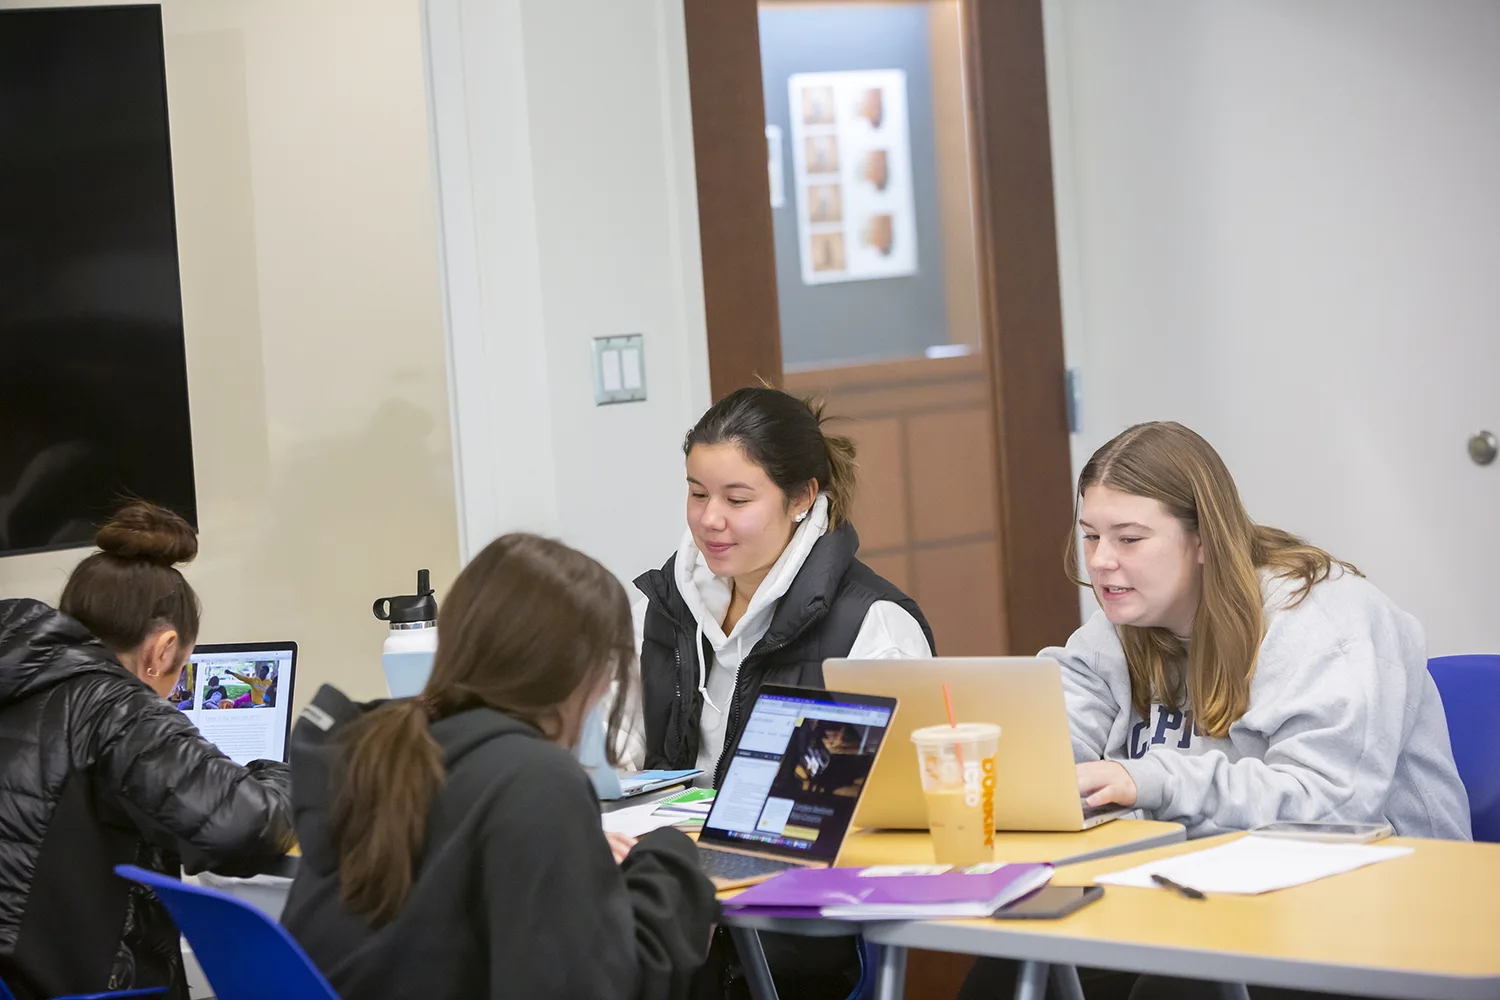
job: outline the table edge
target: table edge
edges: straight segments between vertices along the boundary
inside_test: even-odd
[[[1172,824],[1176,829],[1161,832],[1140,840],[1088,850],[1081,853],[1060,858],[1050,863],[1056,868],[1114,857],[1169,846],[1187,841],[1186,828],[1180,824]]]
[[[990,957],[1112,969],[1215,981],[1388,997],[1398,1000],[1491,1000],[1500,994],[1500,969],[1493,975],[1473,976],[1260,955],[1211,949],[1131,942],[1102,941],[1097,938],[1030,933],[994,922],[982,925],[975,922],[914,921],[865,924],[864,933],[872,943]]]
[[[723,924],[761,931],[791,934],[808,937],[840,937],[860,934],[874,923],[888,923],[820,918],[772,917],[722,911],[720,919]],[[1180,824],[1172,824],[1176,829],[1162,831],[1146,839],[1093,849],[1052,862],[1055,867],[1102,859],[1175,844],[1186,841],[1186,828]]]

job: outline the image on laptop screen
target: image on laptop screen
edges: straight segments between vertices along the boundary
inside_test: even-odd
[[[169,699],[190,716],[202,735],[238,763],[245,764],[257,759],[284,761],[290,724],[297,646],[291,642],[252,644],[201,645],[195,648]]]
[[[894,712],[893,700],[781,688],[766,687],[759,696],[743,730],[700,839],[733,842],[745,848],[769,848],[830,862],[835,858]]]

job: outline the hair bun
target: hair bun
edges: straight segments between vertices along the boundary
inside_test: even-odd
[[[166,567],[193,560],[198,551],[197,532],[186,520],[176,513],[146,501],[135,501],[122,508],[95,536],[95,543],[103,552],[121,559],[143,561]]]

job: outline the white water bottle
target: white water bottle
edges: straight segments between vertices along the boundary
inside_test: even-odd
[[[382,598],[375,601],[373,611],[376,618],[390,623],[390,630],[383,647],[382,665],[391,697],[413,697],[421,693],[430,674],[438,641],[437,618],[438,609],[428,569],[418,570],[416,594]]]

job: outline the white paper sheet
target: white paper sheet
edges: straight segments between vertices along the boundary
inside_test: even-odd
[[[643,805],[631,806],[602,814],[603,829],[608,832],[617,832],[637,837],[656,829],[669,826],[682,821],[684,817],[681,813],[671,814],[653,814],[660,802],[652,802]]]
[[[1206,893],[1255,894],[1292,887],[1410,854],[1411,848],[1335,844],[1267,837],[1247,836],[1231,843],[1095,877],[1096,883],[1161,889],[1150,877],[1157,873],[1175,882]]]

